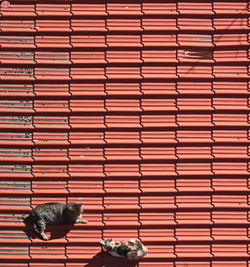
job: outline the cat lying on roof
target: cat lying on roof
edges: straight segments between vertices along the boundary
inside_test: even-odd
[[[73,202],[67,204],[56,203],[46,203],[39,205],[33,209],[32,209],[30,213],[24,220],[25,223],[33,224],[35,232],[44,240],[48,240],[49,239],[44,232],[47,224],[68,224],[81,223],[86,224],[88,221],[81,219],[81,214],[83,211],[83,204],[80,204]]]
[[[131,240],[121,242],[119,241],[114,241],[111,239],[107,239],[100,242],[101,246],[106,249],[108,253],[115,257],[123,257],[131,260],[136,259],[142,258],[143,257],[148,253],[148,249],[139,241],[134,239],[129,239]]]

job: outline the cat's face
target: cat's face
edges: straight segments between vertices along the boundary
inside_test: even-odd
[[[77,216],[79,216],[83,211],[83,204],[75,203],[76,202],[71,202],[67,204],[68,209],[71,214]]]
[[[142,257],[146,255],[148,251],[146,247],[144,247],[142,243],[141,244],[138,240],[132,239],[130,239],[130,240],[126,242],[127,246],[131,249],[131,251],[127,253],[127,258],[132,260],[133,259],[137,259]]]

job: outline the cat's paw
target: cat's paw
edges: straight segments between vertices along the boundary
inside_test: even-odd
[[[45,241],[49,240],[49,237],[44,234],[40,236],[42,237],[41,238]]]
[[[74,222],[77,223],[87,224],[89,222],[87,220],[83,220],[79,218]]]
[[[89,222],[86,220],[80,220],[76,222],[83,224],[87,224]]]

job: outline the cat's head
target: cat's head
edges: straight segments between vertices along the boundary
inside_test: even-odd
[[[73,202],[70,202],[66,204],[67,207],[69,212],[73,214],[78,216],[79,215],[83,212],[83,206],[82,202],[81,204]]]
[[[139,241],[134,239],[130,239],[130,240],[126,242],[127,246],[131,249],[131,251],[127,253],[127,258],[132,260],[133,259],[137,259],[141,258],[147,254],[148,253],[148,249],[140,242]]]

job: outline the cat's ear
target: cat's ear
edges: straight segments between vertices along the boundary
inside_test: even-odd
[[[100,241],[100,244],[103,246],[105,246],[105,240],[101,240],[103,241]]]
[[[79,203],[80,211],[83,212],[84,210],[84,206],[82,202],[80,205]]]

